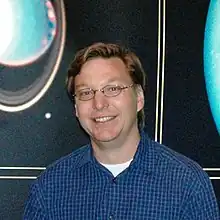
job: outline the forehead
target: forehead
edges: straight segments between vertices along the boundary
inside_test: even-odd
[[[94,85],[101,84],[105,84],[110,81],[121,81],[126,83],[127,82],[131,82],[131,79],[127,69],[125,65],[121,59],[119,58],[106,58],[108,59],[102,58],[93,58],[85,63],[82,67],[80,73],[76,76],[75,81],[75,85],[77,86],[81,84],[90,84]]]

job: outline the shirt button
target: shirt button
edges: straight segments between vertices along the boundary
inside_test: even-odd
[[[113,216],[111,214],[109,217],[109,220],[113,220]]]
[[[112,182],[116,184],[117,181],[115,177],[114,179],[113,177]]]

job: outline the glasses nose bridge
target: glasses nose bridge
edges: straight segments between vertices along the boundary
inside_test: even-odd
[[[93,90],[94,96],[96,95],[96,92],[102,92],[104,96],[105,94],[105,92],[103,88],[99,89],[97,89]]]

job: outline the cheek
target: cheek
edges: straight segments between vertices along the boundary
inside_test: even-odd
[[[79,105],[75,105],[76,116],[79,118],[81,118],[88,117],[89,115],[90,110],[88,109],[90,109],[88,105],[82,104],[77,104]]]
[[[115,103],[115,107],[116,105],[118,109],[126,115],[128,114],[129,116],[132,112],[136,112],[137,110],[137,99],[133,94],[129,94],[131,95],[121,97],[119,101],[118,99]]]

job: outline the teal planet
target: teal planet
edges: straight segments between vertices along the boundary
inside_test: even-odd
[[[220,135],[220,0],[211,0],[208,11],[205,29],[204,44],[204,68],[206,87],[207,92],[211,110],[217,129]]]
[[[35,61],[40,57],[48,50],[52,43],[56,34],[56,17],[54,8],[50,0],[1,0],[0,13],[0,28],[1,32],[0,39],[0,64],[8,66],[21,66],[29,64]]]

